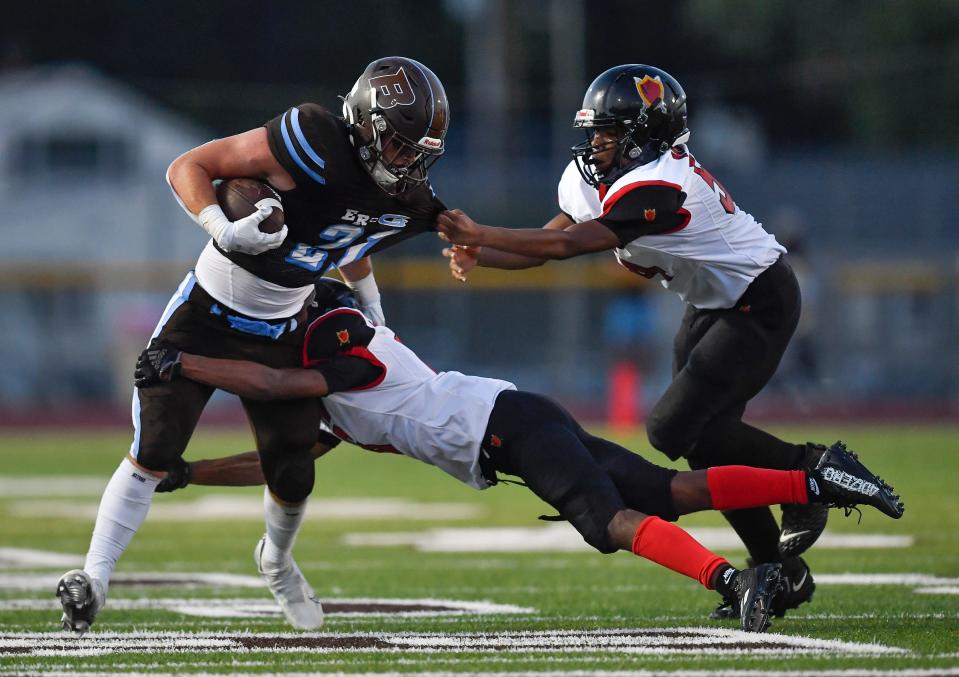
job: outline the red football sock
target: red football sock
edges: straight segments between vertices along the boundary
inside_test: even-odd
[[[632,543],[632,552],[677,572],[697,580],[708,589],[713,589],[710,582],[715,571],[721,566],[728,565],[728,561],[705,548],[688,533],[679,527],[654,516],[649,516],[638,527]]]
[[[736,465],[712,467],[707,469],[707,480],[711,496],[713,510],[727,510],[750,508],[785,503],[807,504],[808,500],[805,472],[775,470]]]

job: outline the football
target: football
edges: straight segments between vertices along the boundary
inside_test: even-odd
[[[266,183],[254,179],[244,178],[236,178],[222,181],[216,188],[216,198],[226,217],[232,221],[240,219],[253,213],[257,208],[256,204],[262,200],[269,200],[273,209],[271,215],[259,224],[259,231],[266,233],[276,233],[283,227],[285,220],[278,193]]]

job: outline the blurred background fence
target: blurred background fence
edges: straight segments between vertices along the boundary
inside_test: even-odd
[[[959,108],[959,2],[811,3],[709,0],[668,3],[474,0],[399,2],[360,0],[351,3],[103,2],[92,8],[40,1],[20,8],[0,31],[0,342],[0,422],[108,417],[128,402],[132,364],[179,279],[192,265],[206,237],[176,206],[163,179],[166,166],[178,154],[201,142],[257,126],[296,102],[314,101],[333,108],[368,61],[394,52],[422,60],[445,82],[453,110],[447,153],[432,174],[439,197],[488,224],[537,227],[556,214],[556,182],[578,137],[569,126],[587,85],[603,69],[626,61],[656,64],[679,78],[689,95],[691,150],[749,211],[788,246],[804,292],[804,320],[776,379],[751,410],[781,416],[911,415],[957,418],[959,405],[959,232],[954,207],[959,175],[959,128],[951,112]],[[524,388],[548,392],[593,418],[633,421],[669,383],[671,341],[683,307],[668,293],[618,267],[608,253],[522,272],[476,271],[466,285],[450,280],[436,238],[427,234],[378,256],[375,265],[389,324],[434,367],[509,378]]]

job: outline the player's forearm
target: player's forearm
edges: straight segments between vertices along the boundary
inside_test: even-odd
[[[506,253],[524,257],[526,261],[537,260],[565,259],[582,253],[576,242],[566,231],[549,229],[516,229],[487,226],[479,230],[479,244],[485,251],[487,247]],[[481,265],[487,265],[483,261],[481,250]],[[514,263],[522,261],[515,258]]]
[[[190,484],[208,486],[257,486],[265,484],[265,479],[263,475],[258,452],[250,451],[218,459],[208,459],[190,462]],[[322,442],[316,442],[311,450],[311,454],[315,460],[327,453],[333,447]]]
[[[274,369],[254,362],[203,357],[185,353],[181,357],[181,375],[204,384],[232,392],[242,397],[258,400],[291,399],[322,396],[326,394],[325,380],[319,373],[304,369]]]
[[[177,158],[169,167],[167,173],[167,180],[177,200],[183,209],[195,217],[206,207],[216,203],[216,198],[212,183],[213,178],[204,167],[190,158],[188,153]]]
[[[490,247],[483,247],[480,251],[478,262],[478,266],[493,268],[513,270],[525,269],[539,266],[545,263],[547,259],[521,255],[503,251]]]
[[[194,461],[190,463],[190,482],[195,485],[214,486],[252,486],[261,485],[265,482],[260,464],[258,452],[251,451],[224,458]]]

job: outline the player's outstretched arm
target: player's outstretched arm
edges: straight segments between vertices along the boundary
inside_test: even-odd
[[[437,229],[441,238],[457,245],[490,248],[510,254],[544,260],[569,258],[587,253],[609,250],[620,245],[619,239],[613,231],[597,221],[571,224],[564,227],[533,229],[515,229],[495,227],[478,224],[460,210],[450,210],[441,213],[437,219]],[[495,253],[484,256],[481,251],[480,257],[481,265],[495,264]]]
[[[184,488],[189,485],[210,486],[259,486],[265,483],[258,452],[250,451],[218,459],[206,459],[189,462],[183,461],[182,467],[168,473],[167,477],[156,487],[158,492],[169,492]],[[323,442],[317,442],[310,451],[314,459],[323,455],[334,447]]]
[[[290,399],[326,396],[329,391],[326,380],[320,372],[315,370],[295,368],[289,369],[275,369],[254,362],[204,357],[182,352],[180,374],[184,377],[237,394],[242,397],[259,400]]]
[[[549,259],[539,257],[525,256],[500,250],[490,247],[454,245],[443,250],[443,256],[450,259],[449,263],[451,274],[457,280],[465,282],[470,271],[477,266],[512,270],[525,269],[541,266]],[[576,223],[566,214],[561,212],[543,226],[543,229],[554,230],[565,230]]]

